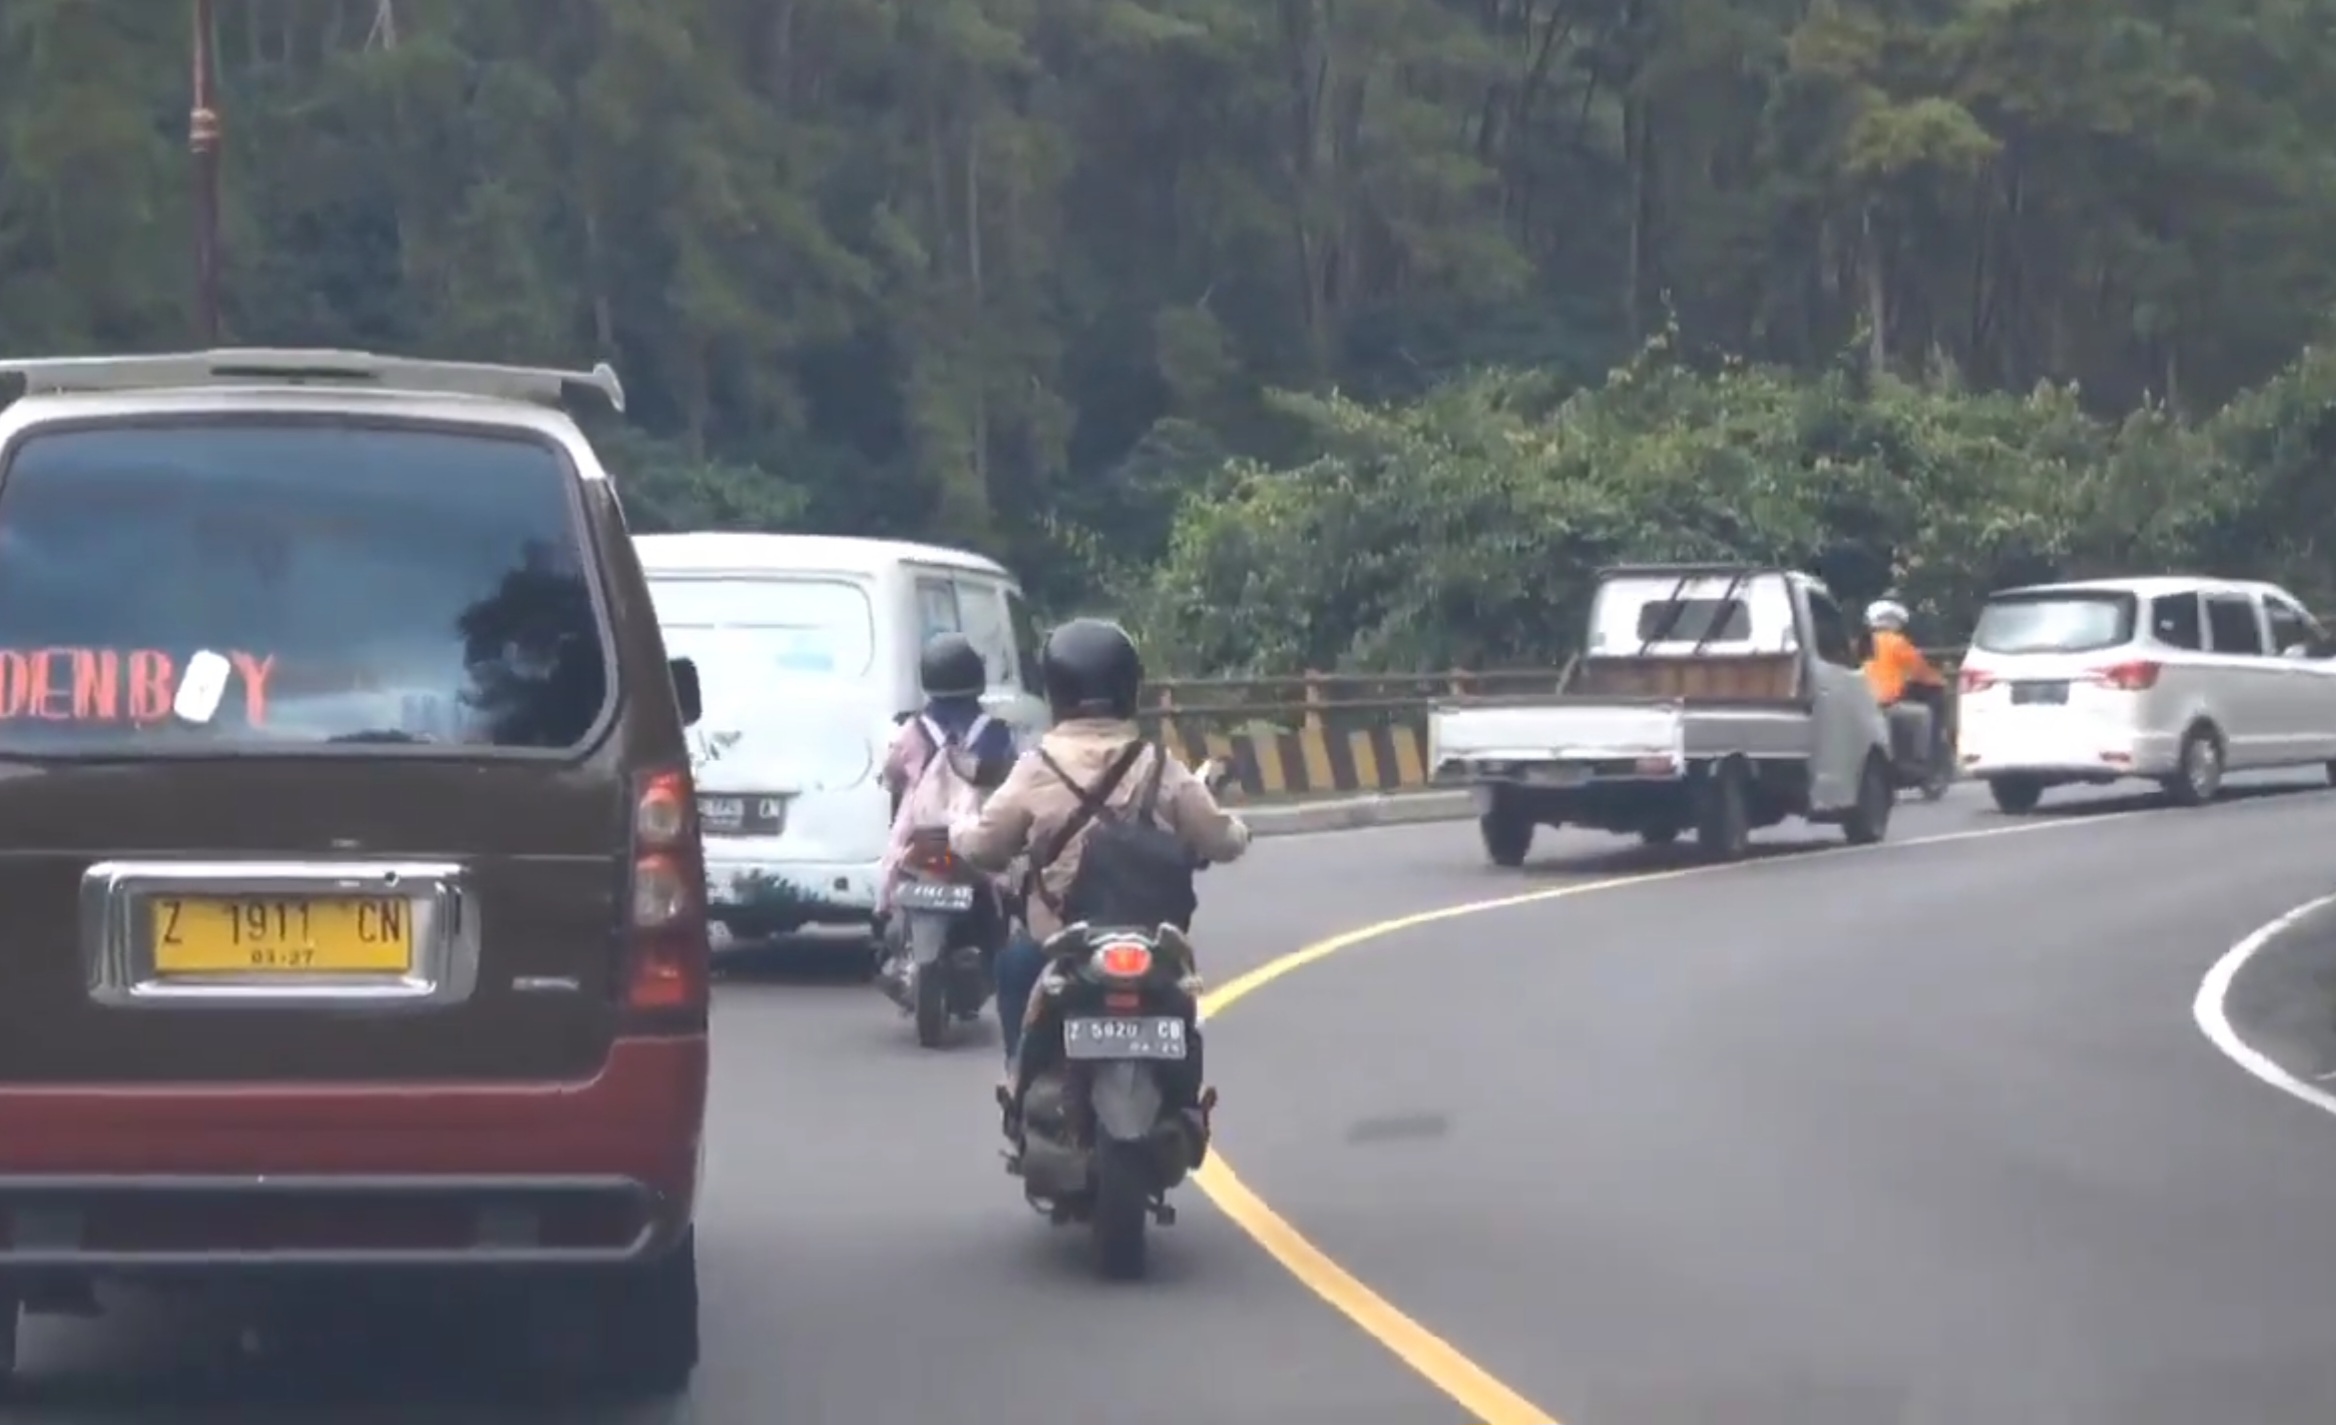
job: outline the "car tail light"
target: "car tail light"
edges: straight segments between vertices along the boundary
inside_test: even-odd
[[[2160,675],[2162,664],[2151,660],[2134,660],[2104,668],[2091,675],[2093,681],[2114,689],[2125,691],[2142,691],[2153,687]]]
[[[1143,944],[1132,941],[1116,941],[1103,944],[1097,952],[1096,959],[1101,973],[1109,978],[1121,980],[1140,979],[1150,970],[1153,958],[1151,950]]]
[[[704,901],[704,865],[695,820],[693,786],[686,768],[643,772],[635,783],[631,866],[626,889],[626,954],[622,978],[624,1005],[628,1013],[688,1032],[705,1024],[710,976]]]
[[[1980,670],[1965,668],[1959,672],[1960,692],[1967,694],[1982,692],[1996,685],[2000,681],[1991,674]]]

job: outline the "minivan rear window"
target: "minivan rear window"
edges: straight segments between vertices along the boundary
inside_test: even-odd
[[[1989,652],[2007,654],[2088,652],[2120,646],[2132,640],[2137,616],[2137,600],[2133,594],[2114,592],[2041,592],[1996,597],[1985,606],[1972,635],[1973,646]]]
[[[108,756],[385,745],[548,750],[577,749],[600,723],[612,693],[605,627],[593,592],[571,466],[553,446],[533,439],[414,425],[298,422],[280,418],[39,431],[20,441],[0,478],[0,754]]]

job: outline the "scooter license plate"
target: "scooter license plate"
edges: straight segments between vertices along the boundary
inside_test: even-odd
[[[975,887],[960,883],[929,881],[907,881],[897,887],[894,898],[896,905],[902,909],[950,913],[969,911],[974,903]]]
[[[1173,1016],[1074,1018],[1065,1020],[1063,1034],[1065,1056],[1072,1060],[1136,1060],[1183,1061],[1188,1055],[1185,1021]]]

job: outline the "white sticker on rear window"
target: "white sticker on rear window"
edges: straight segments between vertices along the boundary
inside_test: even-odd
[[[191,655],[172,704],[173,715],[182,721],[199,725],[208,724],[216,715],[227,690],[232,672],[232,665],[226,657],[207,648]]]

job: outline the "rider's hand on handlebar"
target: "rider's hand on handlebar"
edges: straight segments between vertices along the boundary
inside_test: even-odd
[[[1201,762],[1195,770],[1195,774],[1213,795],[1220,795],[1236,783],[1235,771],[1223,761],[1212,757]]]

